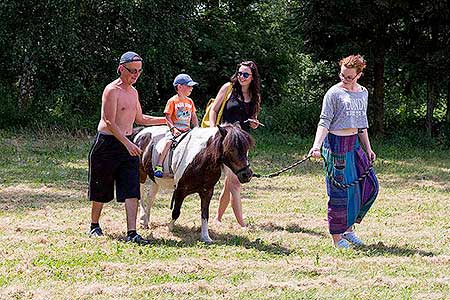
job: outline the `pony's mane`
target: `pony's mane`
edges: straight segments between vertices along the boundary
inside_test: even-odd
[[[254,146],[254,140],[247,132],[243,130],[238,126],[227,123],[221,126],[227,131],[227,135],[225,137],[223,141],[223,146],[224,152],[231,151],[231,149],[237,149],[238,153],[247,153],[248,150]]]
[[[252,137],[238,126],[225,123],[227,124],[220,125],[225,132],[226,130],[226,135],[224,138],[219,130],[214,136],[212,136],[208,141],[203,155],[197,156],[194,160],[192,165],[195,169],[194,172],[200,171],[201,166],[205,166],[206,165],[212,167],[219,162],[224,153],[233,151],[235,149],[237,153],[246,155],[249,149],[251,149],[254,145],[254,141]]]

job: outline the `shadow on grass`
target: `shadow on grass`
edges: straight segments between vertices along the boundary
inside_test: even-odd
[[[414,255],[425,256],[436,256],[433,252],[416,249],[412,249],[407,247],[393,246],[389,246],[385,245],[381,242],[370,245],[366,245],[356,248],[359,251],[364,253],[369,256],[379,256],[388,254],[392,255],[409,257]]]
[[[213,245],[239,246],[248,249],[252,249],[270,254],[284,256],[291,255],[293,251],[276,243],[271,243],[258,238],[252,241],[246,237],[233,234],[218,234],[211,230],[210,231],[210,235],[213,240]],[[149,246],[161,246],[182,248],[195,247],[199,247],[199,244],[205,247],[210,245],[200,241],[200,229],[195,229],[192,227],[175,225],[172,234],[180,238],[181,240],[175,240],[162,238],[156,239],[151,236],[147,236],[143,233],[143,237],[150,240]],[[125,242],[125,236],[118,234],[106,234],[107,237],[121,242]]]
[[[18,211],[41,209],[49,205],[65,205],[69,204],[70,208],[90,205],[85,199],[84,194],[79,192],[81,183],[73,182],[68,187],[63,190],[55,188],[30,188],[21,186],[17,187],[6,187],[2,190],[0,190],[0,209],[3,211]]]
[[[306,228],[299,226],[296,224],[289,224],[286,226],[282,226],[270,223],[268,224],[264,224],[255,226],[262,230],[271,232],[278,231],[286,231],[290,233],[302,233],[314,236],[321,237],[327,237],[328,235],[322,232]]]

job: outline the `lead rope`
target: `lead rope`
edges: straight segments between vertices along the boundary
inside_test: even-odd
[[[368,166],[367,170],[359,177],[350,183],[344,184],[337,181],[334,177],[331,170],[329,170],[327,161],[322,154],[322,158],[324,159],[325,167],[327,175],[332,183],[334,185],[339,188],[344,189],[346,189],[353,186],[357,184],[366,178],[369,174],[373,167],[372,163]]]
[[[332,183],[334,185],[339,188],[344,189],[346,189],[357,184],[363,180],[368,176],[370,172],[373,168],[373,164],[370,164],[365,172],[359,177],[350,183],[346,184],[341,183],[336,180],[333,175],[331,171],[329,171],[328,164],[322,154],[323,161],[324,160],[326,172]],[[276,172],[268,174],[263,175],[256,173],[253,174],[253,177],[260,178],[270,178],[275,177],[297,166],[310,159],[312,155],[308,155],[301,160],[300,160]]]
[[[276,172],[264,175],[259,174],[255,173],[254,172],[253,177],[260,178],[270,178],[275,177],[279,175],[284,172],[285,172],[310,159],[312,155],[308,155],[302,159]]]

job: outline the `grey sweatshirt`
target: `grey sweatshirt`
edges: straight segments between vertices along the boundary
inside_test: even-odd
[[[336,130],[350,128],[368,128],[367,111],[368,97],[368,93],[367,89],[361,86],[362,90],[355,92],[346,90],[340,87],[336,84],[329,89],[325,95],[323,100],[322,109],[320,117],[319,126],[323,126],[329,130]]]

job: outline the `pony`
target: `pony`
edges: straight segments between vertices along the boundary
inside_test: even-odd
[[[248,152],[254,145],[254,139],[238,125],[232,124],[224,124],[214,128],[195,128],[174,141],[175,147],[168,154],[164,163],[164,178],[155,178],[153,168],[161,151],[163,139],[168,130],[168,126],[155,126],[135,130],[133,141],[142,151],[140,166],[140,181],[142,185],[150,178],[150,189],[148,197],[142,197],[140,201],[140,223],[142,227],[148,228],[150,217],[150,211],[158,191],[160,187],[173,189],[171,204],[172,218],[169,224],[169,231],[173,230],[175,222],[180,215],[182,203],[188,195],[198,193],[201,200],[201,240],[207,243],[213,243],[208,230],[209,208],[215,185],[220,180],[223,164],[231,169],[236,175],[241,183],[246,183],[250,181],[253,175],[248,159]]]

